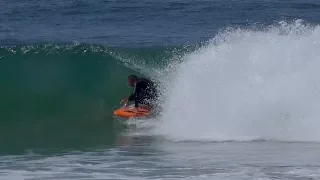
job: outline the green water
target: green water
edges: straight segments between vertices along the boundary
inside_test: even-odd
[[[113,116],[112,111],[118,107],[121,99],[127,97],[132,90],[126,83],[126,77],[132,73],[141,76],[149,76],[156,67],[166,67],[166,59],[172,58],[172,50],[157,47],[148,49],[110,48],[102,46],[80,45],[31,45],[33,46],[4,47],[0,48],[0,82],[1,86],[0,93],[1,124],[0,129],[0,154],[23,153],[28,150],[50,151],[54,150],[79,149],[103,145],[112,145],[118,135],[124,128]]]

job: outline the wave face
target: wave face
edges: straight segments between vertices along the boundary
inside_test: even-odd
[[[291,141],[320,141],[320,133],[318,129],[320,125],[320,83],[319,79],[320,55],[320,27],[304,25],[300,20],[290,24],[283,22],[263,30],[239,29],[231,29],[221,32],[205,46],[194,52],[185,54],[183,61],[179,66],[176,72],[171,76],[173,80],[168,83],[167,100],[164,105],[165,109],[162,116],[162,124],[156,128],[156,132],[176,141],[187,141],[191,140],[202,141],[227,141],[268,140]]]
[[[152,69],[160,66],[164,61],[157,61],[171,57],[170,53],[166,53],[167,49],[162,47],[146,48],[112,48],[104,46],[79,44],[67,45],[46,44],[42,45],[30,44],[32,45],[0,47],[0,54],[0,125],[1,143],[0,153],[20,151],[37,148],[55,148],[59,149],[87,147],[113,143],[117,134],[121,132],[113,118],[113,110],[118,107],[121,99],[126,97],[130,94],[131,90],[126,83],[127,76],[132,73],[141,76],[148,76],[153,78],[152,74],[157,75]]]

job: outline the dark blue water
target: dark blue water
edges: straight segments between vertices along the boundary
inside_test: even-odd
[[[14,44],[40,42],[80,42],[100,44],[128,46],[145,45],[157,45],[190,44],[203,41],[215,35],[219,30],[230,27],[240,27],[265,26],[276,23],[282,20],[290,21],[296,19],[301,19],[312,24],[316,24],[320,22],[320,2],[316,0],[299,1],[297,0],[283,1],[279,0],[249,0],[241,1],[233,0],[229,1],[221,0],[201,0],[193,1],[189,0],[155,1],[148,0],[120,1],[113,0],[79,1],[68,0],[64,1],[58,0],[50,1],[48,0],[14,1],[5,0],[1,2],[2,9],[0,13],[0,44]]]

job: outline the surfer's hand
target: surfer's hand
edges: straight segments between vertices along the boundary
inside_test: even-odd
[[[124,99],[120,101],[120,103],[121,105],[127,102],[127,99]]]

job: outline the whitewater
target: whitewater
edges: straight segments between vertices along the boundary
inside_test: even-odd
[[[222,31],[212,39],[204,46],[193,52],[184,54],[181,59],[181,63],[176,64],[163,74],[162,78],[165,83],[165,92],[166,100],[163,104],[164,109],[160,118],[162,123],[157,124],[153,132],[175,141],[241,141],[264,140],[287,141],[320,141],[320,134],[318,129],[320,125],[320,81],[318,80],[320,63],[320,27],[307,24],[300,20],[290,23],[282,21],[282,22],[260,30],[252,29],[230,28]]]

